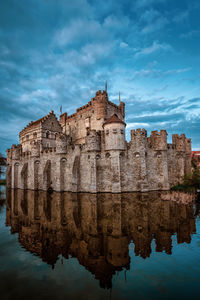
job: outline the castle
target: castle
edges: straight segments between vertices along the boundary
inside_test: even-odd
[[[142,192],[154,190],[169,190],[171,186],[180,182],[183,176],[191,171],[191,140],[186,138],[184,134],[172,134],[172,144],[167,144],[167,130],[152,131],[149,138],[145,129],[131,130],[131,141],[127,142],[125,136],[125,105],[121,100],[119,105],[110,102],[106,90],[97,92],[95,97],[87,104],[77,109],[75,113],[69,116],[65,113],[61,114],[58,121],[53,111],[44,117],[27,125],[19,134],[19,145],[13,145],[7,152],[7,187],[14,188],[40,190],[47,190],[96,193],[101,192],[110,192],[115,193],[141,191]]]

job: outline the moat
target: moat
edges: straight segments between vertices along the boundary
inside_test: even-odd
[[[115,299],[183,299],[194,298],[199,295],[200,271],[200,204],[189,203],[185,204],[174,201],[164,201],[162,192],[114,194],[63,193],[55,192],[49,194],[43,191],[15,190],[6,190],[4,186],[0,186],[0,291],[1,299]],[[182,199],[186,196],[179,194]]]

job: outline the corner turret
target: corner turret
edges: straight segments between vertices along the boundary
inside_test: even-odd
[[[105,135],[105,150],[125,150],[125,129],[126,123],[121,120],[120,120],[116,114],[113,114],[103,125],[103,127]]]

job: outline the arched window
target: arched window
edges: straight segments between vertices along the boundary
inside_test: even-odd
[[[108,151],[105,156],[106,158],[110,158],[110,153]]]
[[[140,157],[140,153],[138,152],[136,152],[135,155],[136,158],[139,158]]]

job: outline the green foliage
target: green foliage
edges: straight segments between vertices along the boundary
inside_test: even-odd
[[[200,170],[198,168],[194,168],[192,173],[190,174],[185,175],[183,179],[183,184],[186,186],[195,187],[193,188],[200,189]]]
[[[179,185],[174,186],[170,189],[173,191],[182,191],[191,192],[195,192],[195,188],[191,186],[188,186],[183,184],[179,184]]]
[[[176,186],[172,187],[172,190],[183,190],[190,191],[198,189],[200,189],[200,170],[196,165],[194,161],[192,161],[193,170],[192,173],[186,174],[183,178],[183,183]]]
[[[6,183],[6,179],[0,179],[0,185],[5,185]]]

